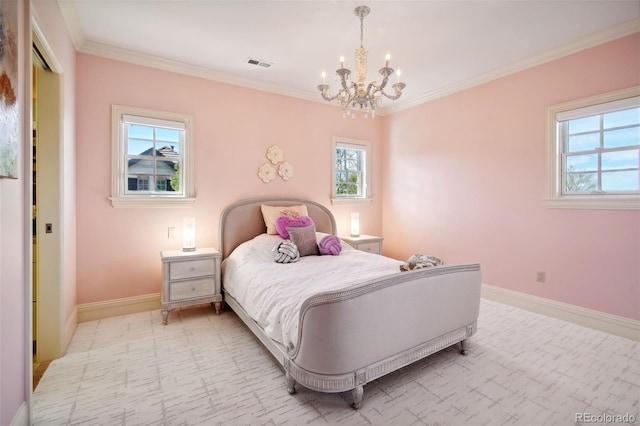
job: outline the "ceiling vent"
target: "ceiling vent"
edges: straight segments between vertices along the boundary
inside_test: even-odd
[[[273,63],[263,61],[258,59],[251,58],[247,58],[247,63],[249,64],[258,66],[266,68],[270,67],[272,64]]]

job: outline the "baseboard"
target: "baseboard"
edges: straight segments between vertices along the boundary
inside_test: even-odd
[[[563,320],[640,342],[640,321],[601,312],[553,300],[527,294],[486,284],[482,284],[482,298],[506,304],[533,312]]]
[[[10,426],[28,426],[29,424],[28,405],[26,401],[19,406],[18,410],[13,418],[10,423]]]
[[[151,294],[91,303],[81,304],[77,306],[77,322],[83,322],[118,316],[147,311],[160,309],[161,305],[160,298],[160,293]]]
[[[73,310],[71,314],[67,319],[65,325],[64,343],[65,353],[72,339],[78,324],[78,307],[76,306]]]

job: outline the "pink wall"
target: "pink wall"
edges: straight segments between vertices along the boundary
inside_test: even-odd
[[[77,272],[79,304],[160,292],[161,282],[160,250],[181,248],[181,239],[167,239],[167,227],[175,226],[179,237],[183,216],[196,216],[197,245],[217,247],[219,214],[226,205],[241,199],[258,196],[291,196],[304,197],[322,203],[335,213],[340,230],[348,232],[348,217],[352,210],[361,212],[363,232],[379,233],[381,229],[381,138],[382,120],[345,120],[335,107],[105,59],[81,54],[77,57]],[[111,185],[111,104],[118,104],[194,115],[195,120],[196,178],[197,203],[194,209],[113,208],[109,200]],[[331,136],[370,140],[372,144],[374,200],[371,205],[332,206],[330,200]],[[265,185],[257,176],[257,170],[266,160],[266,149],[275,143],[283,149],[285,159],[295,167],[295,177],[287,182],[277,179]]]
[[[599,94],[640,84],[640,33],[514,74],[386,117],[383,138],[386,143],[383,167],[383,223],[385,254],[404,259],[412,253],[427,253],[441,257],[446,263],[481,262],[484,283],[634,319],[640,319],[640,211],[574,210],[547,209],[543,204],[545,177],[545,108],[549,105]],[[546,284],[536,283],[536,271],[546,271]]]

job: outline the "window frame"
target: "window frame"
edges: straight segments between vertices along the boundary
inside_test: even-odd
[[[371,202],[371,144],[369,141],[339,137],[332,137],[332,152],[331,157],[332,161],[331,168],[331,196],[332,204],[347,204]],[[361,195],[356,196],[342,195],[337,195],[337,187],[336,174],[337,170],[336,165],[337,160],[336,151],[340,148],[358,150],[364,151],[364,165],[362,172],[363,174]]]
[[[584,194],[563,194],[564,175],[562,165],[564,151],[563,142],[560,133],[559,117],[571,116],[573,110],[582,110],[589,111],[582,116],[603,114],[607,112],[606,104],[629,99],[636,106],[640,106],[640,86],[635,86],[630,88],[591,97],[550,106],[546,108],[546,191],[543,201],[547,208],[576,209],[597,209],[636,210],[640,209],[640,193],[622,194],[606,194],[600,193]]]
[[[130,207],[152,207],[156,208],[169,207],[191,207],[195,206],[194,177],[194,132],[193,117],[188,115],[119,105],[112,105],[112,190],[110,198],[113,208]],[[142,194],[133,194],[127,193],[128,183],[127,169],[128,159],[126,149],[124,121],[124,116],[137,116],[145,119],[171,121],[182,124],[184,128],[183,158],[181,171],[184,191],[180,194],[160,194],[156,193]]]

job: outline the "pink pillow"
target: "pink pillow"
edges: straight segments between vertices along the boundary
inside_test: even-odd
[[[282,238],[288,239],[290,238],[289,233],[287,230],[288,227],[306,227],[314,224],[311,218],[307,216],[300,216],[296,217],[285,215],[279,217],[276,221],[275,226],[278,233]]]
[[[321,239],[318,245],[321,255],[339,255],[342,248],[340,239],[337,237],[332,235],[328,235]]]

